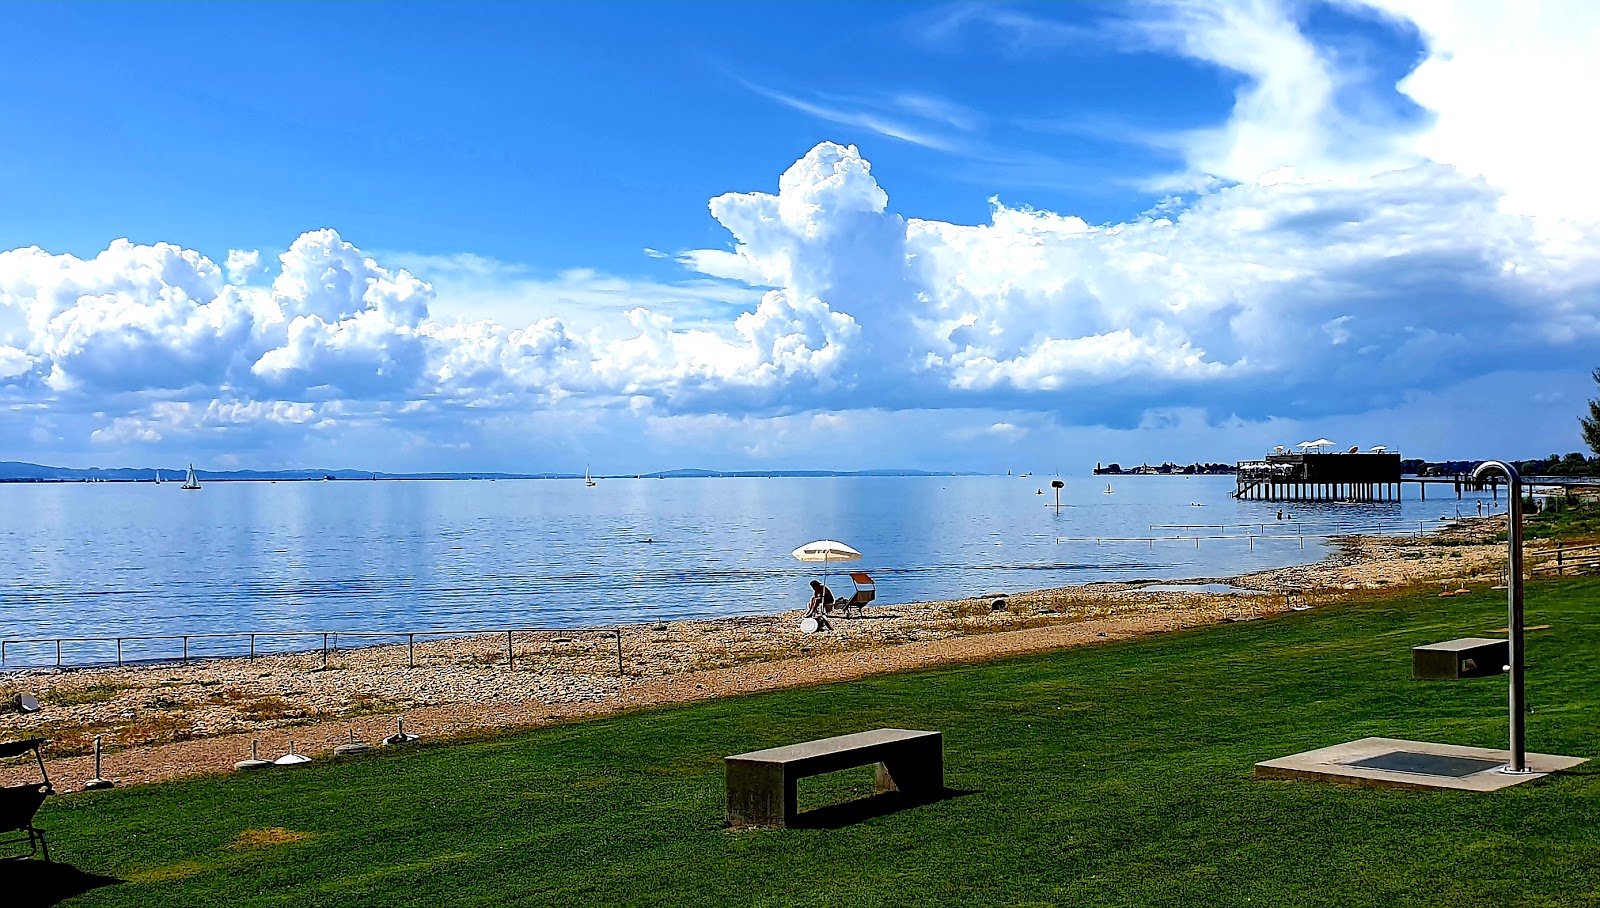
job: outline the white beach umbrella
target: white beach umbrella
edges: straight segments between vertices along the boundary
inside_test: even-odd
[[[1295,446],[1303,451],[1316,447],[1317,443],[1310,441],[1303,441]]]
[[[826,583],[827,575],[826,565],[833,562],[856,561],[863,557],[859,551],[848,545],[834,540],[819,540],[801,546],[792,552],[792,556],[801,562],[824,563],[824,583]]]
[[[830,540],[819,540],[802,546],[791,553],[793,557],[804,562],[824,562],[860,560],[863,556],[859,551],[841,542]]]
[[[1332,441],[1325,438],[1320,438],[1310,443],[1319,449],[1335,445]]]
[[[1370,448],[1370,452],[1375,453],[1384,453],[1387,451],[1387,447],[1383,445],[1377,445]]]

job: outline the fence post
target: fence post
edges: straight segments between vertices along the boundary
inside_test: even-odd
[[[183,649],[182,662],[187,665],[188,649],[188,637],[186,634],[182,639]]]
[[[60,668],[62,664],[61,641],[59,638],[55,641],[56,655],[56,664],[57,668]]]
[[[325,631],[322,636],[323,637],[322,652],[322,660],[321,664],[323,668],[327,668],[328,640],[328,635]]]
[[[507,632],[507,648],[508,670],[514,671],[513,633],[510,629]]]
[[[116,638],[117,658],[117,663],[118,667],[122,667],[122,638]]]
[[[414,655],[414,633],[408,633],[408,668],[415,668]]]
[[[1558,543],[1557,556],[1558,575],[1563,574],[1563,544]]]
[[[252,663],[256,656],[256,634],[252,632],[249,636],[250,640],[250,653],[249,658]]]
[[[619,626],[615,630],[617,649],[617,660],[619,676],[625,676],[625,672],[623,663],[622,640],[622,632]]]

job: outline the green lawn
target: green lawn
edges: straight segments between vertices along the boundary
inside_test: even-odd
[[[649,711],[475,742],[438,745],[254,775],[233,775],[52,799],[40,815],[59,859],[123,881],[69,899],[65,905],[193,906],[498,905],[506,904],[819,906],[946,905],[1600,906],[1600,765],[1492,795],[1382,791],[1252,778],[1253,762],[1373,734],[1503,748],[1506,722],[1503,680],[1427,684],[1409,679],[1409,647],[1504,627],[1504,594],[1485,591],[1457,598],[1414,595],[1053,654]],[[943,730],[951,798],[830,828],[728,832],[722,828],[722,755],[884,725]],[[1554,625],[1529,634],[1530,749],[1594,756],[1600,731],[1600,580],[1534,584],[1528,594],[1529,623]],[[803,808],[869,791],[869,769],[801,783]],[[310,835],[294,843],[231,847],[245,831],[279,828]]]

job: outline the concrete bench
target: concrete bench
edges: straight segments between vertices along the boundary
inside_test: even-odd
[[[733,826],[792,826],[797,816],[797,780],[849,768],[877,764],[876,787],[878,792],[897,791],[913,799],[934,799],[943,793],[943,764],[942,735],[938,732],[884,728],[725,757],[728,823]]]

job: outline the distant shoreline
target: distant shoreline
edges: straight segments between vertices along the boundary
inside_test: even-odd
[[[197,471],[198,478],[204,483],[227,483],[330,482],[359,483],[364,482],[517,481],[584,480],[582,474],[537,475],[380,475],[373,477],[263,476],[220,476]],[[923,472],[820,473],[816,472],[757,472],[740,471],[708,474],[688,474],[592,475],[592,479],[599,481],[681,479],[764,478],[929,478],[990,477],[998,474],[970,472],[937,473]],[[0,484],[157,484],[154,478],[122,478],[0,477]],[[180,483],[181,476],[175,476],[161,483]]]
[[[472,481],[576,479],[592,478],[596,480],[704,478],[877,478],[994,476],[976,471],[933,471],[905,468],[853,470],[711,470],[700,468],[680,468],[639,473],[598,474],[568,473],[551,471],[531,473],[487,471],[437,471],[402,473],[347,469],[257,470],[195,471],[200,482],[289,481]],[[159,474],[162,481],[180,481],[187,470],[164,467],[69,468],[20,462],[0,462],[0,483],[41,483],[156,482]]]

